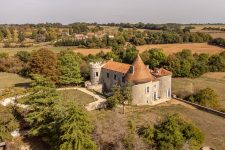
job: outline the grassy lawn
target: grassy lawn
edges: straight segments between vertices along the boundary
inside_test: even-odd
[[[0,89],[2,89],[12,87],[27,87],[31,81],[30,79],[27,79],[20,76],[16,74],[10,73],[8,73],[0,72]]]
[[[84,106],[92,102],[96,101],[93,97],[85,93],[78,90],[66,90],[62,91],[59,91],[60,95],[65,102],[71,100],[75,101],[78,105],[83,106]]]
[[[137,127],[148,124],[149,123],[153,125],[159,123],[166,115],[171,114],[178,113],[182,115],[185,119],[192,122],[198,126],[205,135],[205,140],[202,146],[209,146],[218,150],[222,150],[225,146],[225,119],[205,112],[191,107],[187,107],[178,103],[177,104],[169,102],[163,104],[151,107],[152,106],[126,107],[126,115],[121,114],[123,108],[117,108],[116,110],[112,111],[101,110],[101,111],[92,111],[92,117],[96,125],[96,129],[95,133],[96,141],[99,143],[112,143],[118,146],[118,143],[127,131],[127,123],[129,120],[133,120]],[[136,142],[141,146],[141,139]]]
[[[221,104],[224,109],[225,107],[225,72],[216,72],[214,73],[207,73],[200,77],[195,79],[185,78],[174,78],[172,81],[172,89],[173,93],[182,97],[187,96],[185,95],[191,94],[202,89],[209,87],[216,91],[221,101]]]

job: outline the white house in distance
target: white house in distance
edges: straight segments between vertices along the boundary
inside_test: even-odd
[[[116,62],[111,60],[105,63],[98,62],[96,63],[90,63],[90,67],[91,85],[88,86],[88,88],[102,88],[102,91],[109,91],[112,89],[113,85],[117,83],[122,87],[126,82],[130,82],[132,86],[132,90],[133,102],[131,102],[135,105],[153,105],[161,103],[167,101],[171,99],[171,84],[172,72],[162,68],[152,70],[147,67],[144,63],[139,55],[138,55],[132,65]]]

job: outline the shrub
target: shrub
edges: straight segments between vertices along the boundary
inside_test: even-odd
[[[181,150],[183,147],[185,143],[185,145],[187,144],[189,149],[199,149],[204,139],[204,137],[202,133],[196,126],[191,123],[184,120],[180,115],[176,114],[169,116],[158,125],[155,126],[155,129],[153,128],[149,125],[147,127],[143,127],[140,131],[139,129],[139,135],[143,137],[147,143],[151,146],[156,146],[156,149],[161,150],[174,150],[172,149]]]
[[[0,142],[6,141],[11,139],[12,138],[10,134],[10,132],[14,131],[19,125],[16,120],[12,113],[12,112],[11,108],[8,108],[0,105]]]
[[[206,88],[206,89],[201,90],[197,93],[196,94],[189,97],[186,99],[192,102],[194,102],[204,106],[214,108],[216,109],[220,107],[220,105],[219,101],[218,96],[215,91],[210,88]]]

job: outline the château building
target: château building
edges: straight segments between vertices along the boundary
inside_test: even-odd
[[[110,92],[114,84],[119,84],[120,86],[124,86],[126,82],[130,82],[132,87],[133,105],[153,105],[161,103],[167,101],[171,99],[171,84],[172,72],[162,68],[158,69],[151,70],[148,66],[146,66],[139,55],[138,55],[132,65],[116,62],[111,60],[105,63],[98,62],[96,63],[90,63],[90,67],[91,85],[88,87],[100,87],[103,92]]]

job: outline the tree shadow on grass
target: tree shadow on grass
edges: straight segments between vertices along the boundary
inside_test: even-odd
[[[25,83],[18,83],[14,85],[15,87],[28,88],[30,87],[31,82],[27,82]]]

